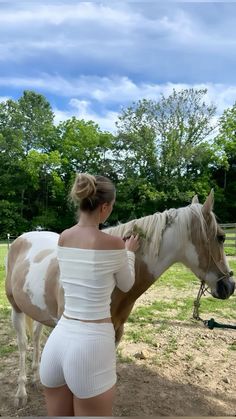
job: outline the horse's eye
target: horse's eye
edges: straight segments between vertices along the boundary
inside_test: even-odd
[[[225,235],[217,235],[217,239],[220,243],[224,243],[225,239]]]

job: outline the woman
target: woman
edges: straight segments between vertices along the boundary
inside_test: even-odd
[[[102,176],[94,176],[87,174],[78,174],[71,191],[71,197],[75,203],[79,205],[79,223],[61,233],[58,244],[58,258],[60,269],[60,278],[64,288],[65,298],[65,306],[63,315],[48,339],[42,354],[40,369],[40,378],[44,387],[48,416],[111,416],[113,403],[116,379],[115,346],[115,335],[110,312],[111,294],[116,284],[124,293],[131,288],[134,282],[134,267],[135,257],[134,252],[139,248],[139,238],[133,236],[125,242],[119,237],[109,235],[99,230],[99,224],[105,222],[111,213],[115,200],[115,188],[110,180]]]

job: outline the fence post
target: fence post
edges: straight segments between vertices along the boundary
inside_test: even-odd
[[[226,237],[224,246],[227,247],[231,247],[235,249],[236,252],[236,223],[227,223],[225,224],[219,224],[223,229],[225,233]]]
[[[9,252],[10,242],[10,235],[11,234],[7,233],[7,244],[8,250]]]

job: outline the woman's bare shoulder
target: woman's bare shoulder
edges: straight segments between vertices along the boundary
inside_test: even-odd
[[[61,233],[58,240],[58,244],[59,246],[63,246],[65,242],[66,240],[67,242],[67,239],[71,237],[73,230],[74,225],[73,227],[67,229],[61,232]]]
[[[114,250],[118,250],[123,249],[125,248],[125,244],[121,237],[110,235],[106,233],[100,232],[102,233],[104,244],[105,242],[109,249]]]

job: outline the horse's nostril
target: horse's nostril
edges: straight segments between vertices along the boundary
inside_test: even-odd
[[[234,275],[234,272],[232,271],[230,271],[229,274],[230,277]]]

